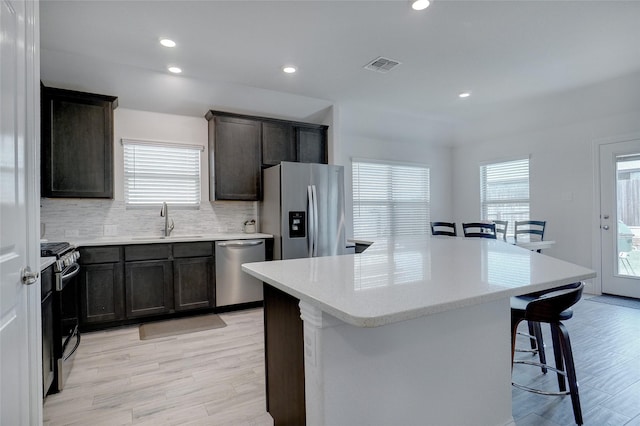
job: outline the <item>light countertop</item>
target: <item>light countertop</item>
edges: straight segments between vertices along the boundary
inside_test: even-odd
[[[41,272],[45,270],[48,267],[54,264],[56,260],[56,258],[54,257],[40,257],[40,270]]]
[[[547,289],[595,277],[595,272],[587,268],[553,258],[497,240],[438,237],[408,237],[376,242],[361,254],[251,263],[241,266],[244,271],[297,298],[313,305],[344,322],[361,327],[374,327],[535,291]]]
[[[215,241],[245,239],[261,239],[272,238],[273,236],[269,234],[255,233],[250,234],[244,233],[220,233],[216,234],[188,235],[172,235],[167,238],[159,236],[128,236],[102,237],[83,239],[77,239],[70,242],[77,247],[90,246],[117,245],[143,244],[164,243],[189,242]]]

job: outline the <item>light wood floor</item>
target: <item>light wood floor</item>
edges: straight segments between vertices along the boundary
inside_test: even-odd
[[[265,410],[262,309],[220,315],[228,325],[224,328],[167,338],[139,341],[137,326],[103,332],[85,333],[67,386],[62,393],[47,397],[44,409],[45,425],[273,425],[272,419]],[[565,323],[572,339],[585,425],[615,425],[640,426],[640,310],[593,302],[587,296],[576,305],[574,318]],[[517,426],[561,426],[574,424],[570,398],[541,396],[513,388],[513,413]],[[537,368],[516,365],[513,378],[525,384],[557,386],[554,374],[542,376]],[[548,327],[544,327],[546,343],[551,344]],[[550,344],[547,350],[548,358],[552,359]]]
[[[137,326],[83,334],[67,385],[61,393],[48,396],[44,406],[44,425],[238,425],[265,426],[274,424],[265,407],[264,349],[262,308],[220,315],[228,327],[170,337],[140,341]]]

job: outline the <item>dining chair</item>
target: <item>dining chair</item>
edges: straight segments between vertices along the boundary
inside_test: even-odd
[[[496,226],[496,234],[501,234],[503,239],[501,240],[506,241],[508,225],[508,221],[499,220],[495,220],[493,221]]]
[[[530,241],[541,241],[544,239],[544,235],[546,223],[546,221],[528,220],[523,221],[515,221],[514,235],[516,242],[519,236],[528,235]]]
[[[430,223],[431,227],[431,234],[435,236],[438,235],[452,236],[457,237],[456,226],[455,222],[443,222],[438,221]]]
[[[462,225],[465,238],[466,237],[476,237],[483,238],[496,239],[496,225],[493,223],[472,222],[470,223],[463,223]]]

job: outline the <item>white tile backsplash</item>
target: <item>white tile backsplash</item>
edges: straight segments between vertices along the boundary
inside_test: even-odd
[[[71,239],[110,236],[135,236],[162,235],[164,227],[164,219],[160,215],[160,205],[155,208],[126,209],[123,201],[97,199],[59,199],[41,198],[41,222],[46,224],[45,239],[52,241],[61,241]],[[258,202],[228,201],[218,201],[216,202],[203,202],[198,210],[174,208],[169,207],[169,217],[176,223],[172,235],[194,235],[227,232],[242,232],[244,220],[257,219]]]

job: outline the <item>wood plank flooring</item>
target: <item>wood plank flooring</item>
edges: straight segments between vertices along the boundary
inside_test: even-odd
[[[139,341],[137,326],[84,334],[68,384],[62,393],[47,397],[44,408],[44,425],[234,425],[261,426],[272,425],[273,421],[265,410],[263,325],[262,309],[220,314],[228,327],[154,340]],[[565,323],[572,339],[585,425],[617,425],[640,426],[640,310],[590,301],[588,295],[576,305],[574,318]],[[574,424],[570,398],[541,396],[513,388],[513,413],[517,426],[561,426]],[[516,365],[513,378],[524,384],[548,385],[554,391],[557,385],[553,374],[542,375],[535,367]],[[551,339],[546,325],[544,329],[548,360],[552,358]]]
[[[585,295],[581,301],[574,306],[574,317],[564,323],[570,335],[579,386],[579,392],[585,425],[640,426],[640,310],[590,301],[591,295]],[[574,424],[573,412],[569,396],[561,397],[538,395],[512,387],[513,413],[517,426],[561,426]],[[542,375],[539,368],[516,364],[513,371],[513,379],[520,383],[553,391],[558,391],[556,375],[550,372],[546,375]],[[547,360],[553,362],[553,352],[549,327],[543,324],[543,329]],[[519,346],[527,346],[524,337]],[[526,354],[520,354],[516,357],[527,358]],[[527,325],[521,324],[523,332]]]
[[[64,392],[46,397],[44,408],[44,425],[236,425],[265,426],[274,424],[266,409],[265,396],[263,322],[262,308],[220,315],[228,327],[170,337],[140,341],[137,326],[84,334]]]

